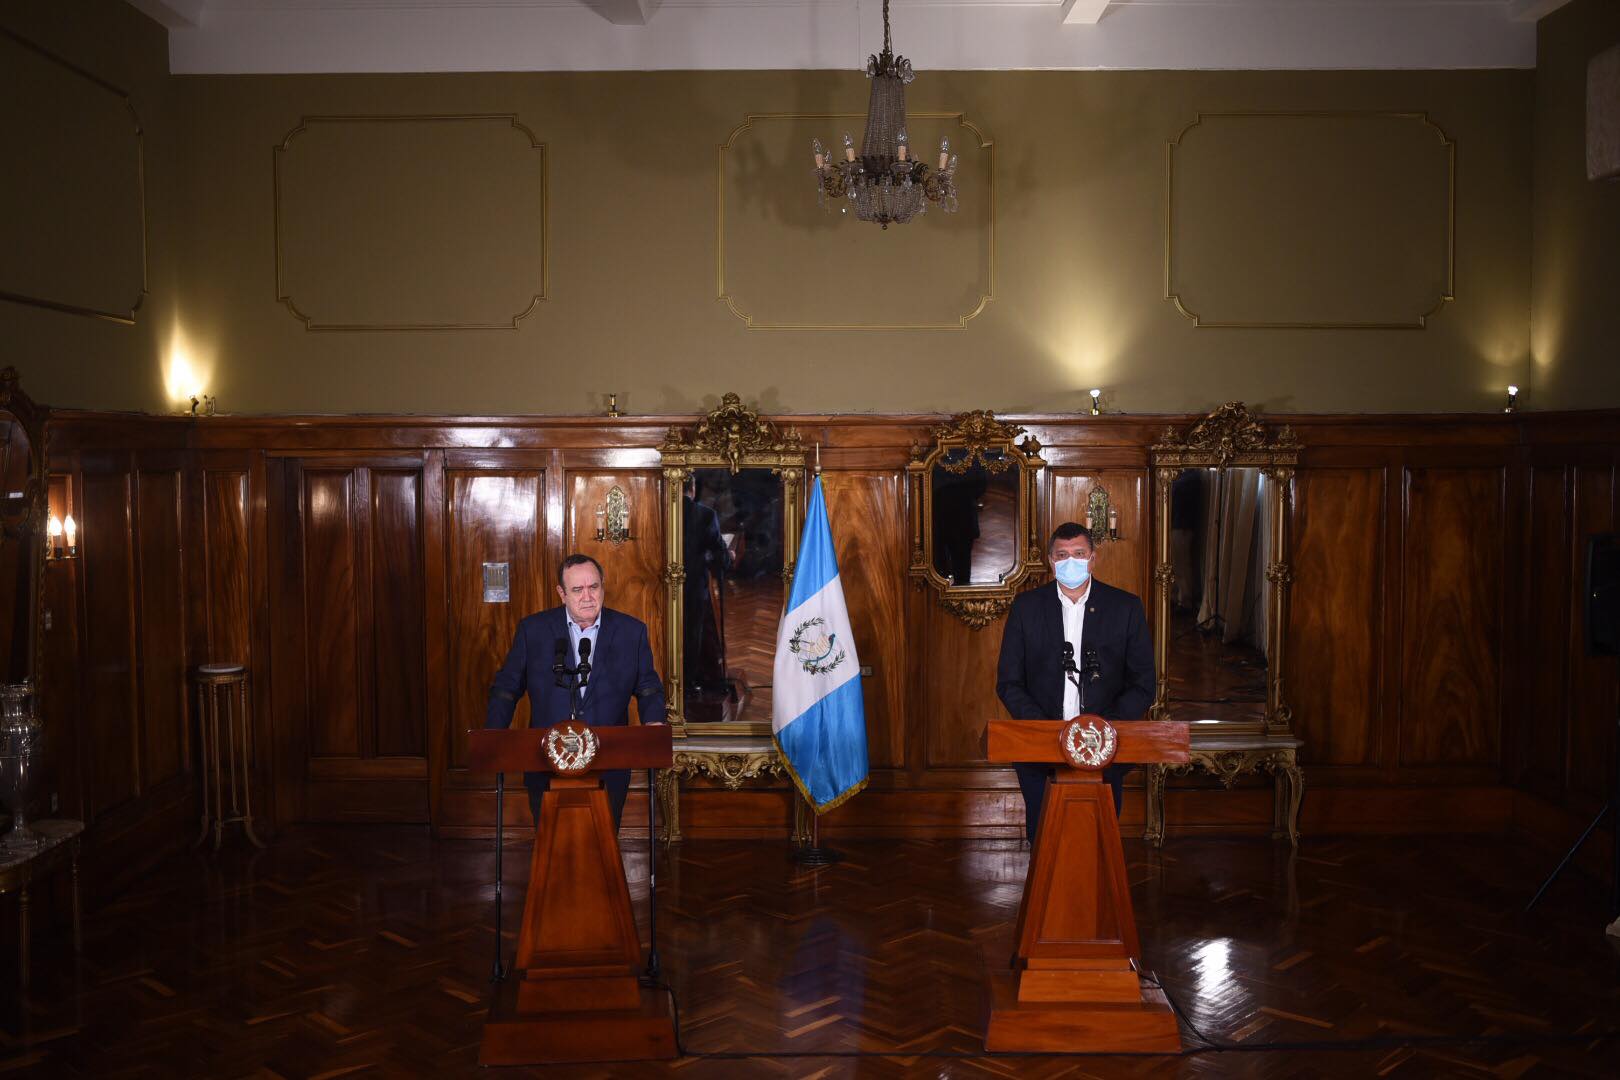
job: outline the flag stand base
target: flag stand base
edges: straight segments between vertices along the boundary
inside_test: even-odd
[[[828,848],[806,845],[793,848],[790,855],[792,861],[801,865],[812,868],[832,865],[842,861],[844,856],[839,852]]]

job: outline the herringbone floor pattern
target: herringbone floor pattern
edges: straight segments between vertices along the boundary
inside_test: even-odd
[[[1620,1075],[1620,1001],[1620,953],[1602,934],[1600,890],[1580,877],[1561,882],[1532,918],[1518,913],[1548,860],[1514,841],[1485,838],[1306,840],[1297,857],[1264,840],[1174,838],[1160,854],[1126,843],[1146,959],[1186,1013],[1189,1050],[1206,1038],[1237,1047],[1172,1057],[987,1057],[982,1052],[985,965],[1005,962],[1028,855],[1008,841],[846,841],[844,863],[815,872],[795,868],[778,842],[687,842],[660,867],[660,949],[666,977],[678,996],[686,1058],[675,1063],[511,1070],[512,1075],[608,1077],[1585,1076]],[[0,1074],[60,1077],[474,1077],[493,943],[492,854],[486,844],[433,842],[421,828],[330,826],[287,831],[263,854],[179,855],[114,905],[89,913],[84,957],[76,963],[63,938],[39,943],[33,996],[7,999],[0,1036]],[[510,848],[504,922],[509,957],[527,861]],[[646,850],[627,842],[632,889],[645,934]]]

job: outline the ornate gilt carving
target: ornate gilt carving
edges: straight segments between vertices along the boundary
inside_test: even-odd
[[[676,427],[669,429],[661,449],[666,455],[674,453],[704,453],[718,455],[733,474],[741,470],[744,455],[789,452],[804,453],[799,431],[791,428],[782,433],[774,423],[760,418],[757,412],[744,406],[736,393],[728,392],[723,395],[721,405],[701,419],[689,436]]]
[[[735,474],[744,469],[767,469],[782,480],[784,603],[796,563],[800,532],[805,511],[807,454],[798,430],[784,429],[743,404],[738,393],[723,393],[720,405],[688,428],[670,427],[660,448],[664,480],[664,532],[666,540],[666,566],[664,574],[666,597],[666,704],[677,738],[697,733],[737,737],[770,735],[769,722],[688,723],[685,709],[684,602],[685,565],[683,515],[683,484],[696,468],[724,468]]]
[[[1012,596],[981,599],[956,598],[946,595],[939,598],[940,605],[967,624],[972,629],[981,629],[1002,617],[1011,608]]]
[[[1165,830],[1164,795],[1167,778],[1202,771],[1216,778],[1229,790],[1242,775],[1264,772],[1273,777],[1274,793],[1273,839],[1287,838],[1297,845],[1298,833],[1298,811],[1303,792],[1303,775],[1298,766],[1295,744],[1267,746],[1263,737],[1250,746],[1207,748],[1191,747],[1187,762],[1170,764],[1157,763],[1149,765],[1147,770],[1144,839],[1156,846],[1162,844]]]
[[[1154,626],[1158,689],[1149,715],[1156,719],[1172,719],[1175,713],[1168,699],[1171,680],[1169,673],[1170,598],[1173,581],[1169,512],[1171,487],[1182,468],[1256,468],[1272,480],[1266,491],[1267,542],[1272,555],[1265,571],[1267,615],[1266,667],[1267,699],[1263,720],[1241,724],[1223,724],[1223,730],[1283,735],[1290,733],[1291,713],[1284,698],[1285,638],[1292,580],[1288,531],[1289,487],[1303,449],[1291,427],[1283,424],[1272,433],[1242,402],[1228,402],[1181,432],[1169,426],[1150,451],[1158,496],[1155,514]]]
[[[1296,458],[1287,455],[1300,449],[1291,427],[1286,425],[1280,428],[1275,438],[1268,441],[1265,428],[1241,402],[1227,402],[1218,409],[1193,425],[1182,438],[1173,427],[1166,427],[1160,442],[1152,447],[1157,462],[1161,456],[1175,459],[1176,464],[1215,466],[1293,464]],[[1265,460],[1245,460],[1251,455],[1262,455]],[[1286,460],[1276,460],[1277,453],[1282,453]]]
[[[1037,487],[1039,472],[1045,465],[1039,442],[1031,435],[1015,445],[1014,440],[1026,430],[999,420],[990,411],[978,410],[955,415],[950,422],[933,427],[934,444],[924,452],[914,450],[907,471],[911,508],[910,575],[917,587],[935,589],[942,607],[976,630],[992,624],[1006,612],[1021,586],[1044,569],[1044,547],[1040,533]],[[935,568],[933,514],[933,467],[961,475],[977,463],[993,474],[1017,469],[1014,539],[1015,564],[999,581],[964,585],[951,582]]]
[[[963,452],[955,460],[942,458],[937,463],[948,472],[959,474],[966,473],[976,462],[991,472],[1003,472],[1015,463],[1008,451],[1013,440],[1027,430],[1020,426],[1006,424],[996,419],[991,412],[982,409],[955,415],[949,424],[936,426],[931,432],[941,443],[948,440],[953,443],[952,449]],[[990,451],[1001,451],[992,457]]]

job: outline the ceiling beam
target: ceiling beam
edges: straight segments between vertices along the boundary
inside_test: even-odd
[[[1101,19],[1111,5],[1112,0],[1064,0],[1062,11],[1062,22],[1066,25],[1094,25]]]
[[[585,0],[586,5],[594,10],[609,22],[618,25],[646,25],[660,4],[662,0]]]
[[[207,0],[127,0],[130,5],[168,29],[190,29],[201,25]]]
[[[1534,22],[1566,5],[1570,0],[1508,0],[1508,18],[1514,21],[1525,22]]]

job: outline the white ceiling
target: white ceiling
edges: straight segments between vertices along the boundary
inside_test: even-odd
[[[262,73],[743,69],[858,69],[882,43],[881,0],[128,0],[168,28],[173,73]],[[919,71],[960,69],[1367,69],[1530,68],[1535,64],[1535,21],[1568,0],[891,0],[895,51],[911,58]]]

